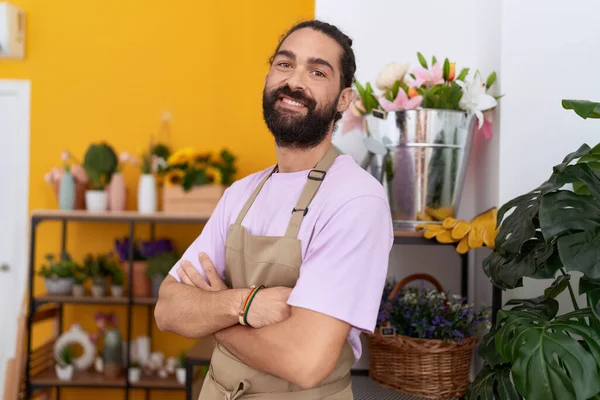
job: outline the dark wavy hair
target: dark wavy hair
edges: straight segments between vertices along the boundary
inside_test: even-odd
[[[341,72],[341,85],[340,92],[344,89],[352,86],[355,81],[356,64],[355,57],[352,47],[352,40],[335,26],[319,20],[308,20],[299,23],[294,26],[285,34],[281,38],[275,51],[269,60],[269,64],[272,65],[274,58],[284,41],[288,37],[294,32],[300,29],[309,28],[322,33],[335,40],[342,48],[342,52],[340,60]],[[338,112],[335,117],[334,123],[341,119],[342,115]]]

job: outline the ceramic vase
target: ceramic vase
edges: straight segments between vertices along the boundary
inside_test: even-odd
[[[62,367],[61,366],[57,364],[55,367],[56,374],[59,380],[64,381],[69,381],[71,380],[73,375],[74,369],[73,365],[69,365]]]
[[[182,385],[184,385],[186,381],[186,369],[184,368],[177,368],[176,371],[176,378],[178,383]]]
[[[141,213],[153,213],[157,211],[157,194],[156,181],[154,175],[150,174],[143,174],[140,178],[138,188],[138,197],[137,201],[138,205],[138,211]]]
[[[106,332],[104,336],[103,363],[103,372],[105,377],[112,379],[119,377],[122,373],[123,365],[122,342],[120,333],[118,329],[111,329]]]
[[[137,382],[140,380],[141,376],[141,369],[136,367],[132,368],[129,368],[129,381],[133,383]]]
[[[138,261],[134,261],[133,264],[133,283],[132,281],[133,287],[132,291],[134,297],[151,297],[151,283],[150,279],[146,275],[147,265],[147,261],[143,260]],[[128,279],[129,279],[129,263],[125,262],[123,265],[123,269]]]
[[[75,198],[76,194],[75,185],[75,181],[73,176],[70,171],[65,171],[65,172],[60,181],[59,191],[58,195],[59,201],[59,208],[62,210],[73,210],[75,207]]]
[[[103,212],[107,210],[108,202],[108,196],[106,190],[87,190],[85,194],[86,200],[86,207],[88,211],[93,212]]]
[[[81,284],[74,284],[72,288],[72,295],[78,297],[85,296],[85,287]]]
[[[111,179],[109,192],[109,198],[108,202],[110,211],[124,211],[126,207],[126,188],[125,181],[124,177],[122,173],[114,173]]]

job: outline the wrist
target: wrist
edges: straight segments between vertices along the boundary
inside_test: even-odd
[[[241,289],[232,289],[233,292],[235,292],[234,300],[231,303],[231,307],[230,312],[231,316],[238,320],[239,320],[240,311],[242,310],[245,302],[251,292],[251,288],[245,288]]]

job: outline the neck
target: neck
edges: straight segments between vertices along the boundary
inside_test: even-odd
[[[277,146],[276,148],[277,164],[280,173],[288,173],[301,171],[313,168],[321,159],[325,155],[332,145],[331,140],[331,135],[327,135],[323,141],[316,146],[309,149],[300,149],[289,147],[283,147]]]

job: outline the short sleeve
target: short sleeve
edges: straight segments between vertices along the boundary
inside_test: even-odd
[[[204,271],[199,261],[199,255],[202,251],[207,254],[222,278],[224,277],[225,263],[225,240],[229,222],[226,213],[227,206],[226,205],[228,191],[226,190],[200,234],[185,251],[181,258],[171,269],[169,273],[172,276],[178,281],[180,281],[176,271],[179,267],[182,260],[187,260],[206,278]]]
[[[301,267],[300,276],[288,300],[289,305],[313,310],[344,321],[364,332],[373,332],[387,275],[390,251],[393,244],[393,230],[390,210],[386,201],[380,197],[367,195],[352,199],[339,208],[315,235],[310,243]]]

